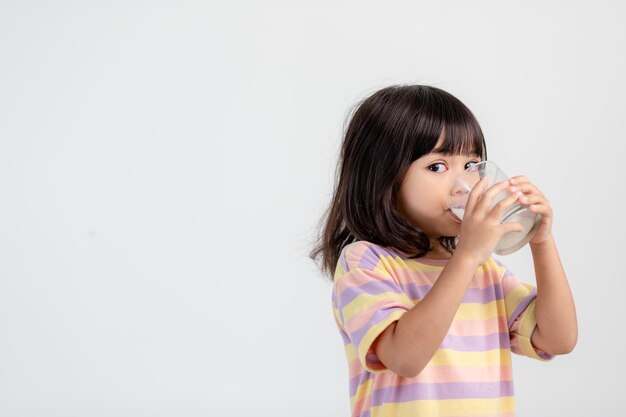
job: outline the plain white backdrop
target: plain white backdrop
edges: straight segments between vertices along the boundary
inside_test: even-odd
[[[389,84],[422,83],[440,87],[461,99],[476,115],[485,133],[489,159],[497,162],[508,175],[527,175],[550,200],[555,214],[553,231],[576,303],[580,335],[574,352],[544,363],[513,354],[514,383],[519,417],[620,415],[622,393],[624,326],[622,319],[624,283],[624,154],[626,99],[626,9],[623,3],[608,1],[574,1],[290,2],[143,1],[0,1],[0,416],[349,416],[347,366],[341,339],[331,314],[331,286],[307,256],[315,237],[317,224],[329,202],[341,136],[350,109],[364,97]],[[500,259],[523,281],[535,283],[531,252],[526,248]]]

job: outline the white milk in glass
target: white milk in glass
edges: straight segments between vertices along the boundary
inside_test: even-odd
[[[512,222],[519,223],[523,226],[523,231],[519,232],[509,232],[502,236],[495,249],[495,253],[502,255],[510,253],[524,243],[530,239],[530,235],[525,239],[531,229],[533,229],[537,220],[536,214],[531,212],[525,206],[515,205],[507,210],[503,215],[501,222],[504,223]],[[465,210],[464,206],[454,206],[449,208],[458,218],[463,219]],[[491,208],[501,200],[506,197],[506,191],[494,197]]]

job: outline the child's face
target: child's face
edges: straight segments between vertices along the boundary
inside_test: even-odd
[[[431,237],[448,236],[457,236],[460,232],[460,222],[454,218],[447,206],[451,201],[454,181],[463,171],[481,160],[480,155],[462,155],[446,156],[435,153],[429,153],[414,161],[411,165],[401,185],[399,193],[399,204],[401,213],[415,226]],[[441,145],[441,138],[436,148]]]

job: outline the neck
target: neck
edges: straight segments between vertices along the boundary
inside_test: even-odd
[[[433,248],[428,254],[423,257],[429,259],[442,260],[447,260],[451,259],[452,255],[440,244],[439,240],[435,238],[431,238],[431,245]]]

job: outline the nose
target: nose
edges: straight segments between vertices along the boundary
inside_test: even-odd
[[[472,188],[478,181],[474,182],[474,178],[468,177],[467,175],[462,177],[458,176],[453,179],[450,188],[450,196],[456,196],[466,194],[470,192]]]
[[[469,189],[467,184],[463,181],[458,181],[459,177],[457,176],[452,180],[452,184],[449,185],[449,199],[448,208],[455,207],[464,207],[467,201],[468,196],[471,189]]]
[[[450,194],[451,196],[455,196],[460,194],[467,193],[468,191],[464,185],[463,185],[458,181],[454,180],[451,187],[450,188]]]

